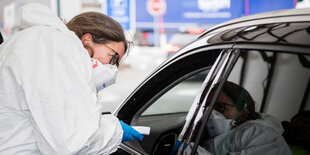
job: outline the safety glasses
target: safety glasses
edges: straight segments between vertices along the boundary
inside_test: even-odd
[[[109,49],[114,52],[114,56],[113,54],[112,57],[109,62],[109,64],[113,65],[117,65],[115,66],[119,67],[119,61],[120,57],[118,53],[110,47],[105,44],[102,44]]]
[[[214,105],[214,109],[218,111],[219,112],[223,113],[227,108],[228,107],[234,107],[234,105],[225,103],[223,102],[216,102]]]

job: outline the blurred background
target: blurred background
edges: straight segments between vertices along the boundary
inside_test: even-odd
[[[135,43],[128,55],[124,57],[119,68],[117,83],[99,92],[100,101],[105,105],[107,111],[114,111],[139,84],[161,63],[181,48],[196,38],[205,31],[218,24],[239,17],[270,11],[286,9],[310,7],[310,0],[0,0],[0,31],[5,41],[12,35],[20,30],[19,26],[20,16],[20,8],[26,4],[34,2],[43,4],[48,6],[61,18],[67,21],[79,13],[89,11],[96,11],[106,14],[121,23],[126,31],[127,39]]]

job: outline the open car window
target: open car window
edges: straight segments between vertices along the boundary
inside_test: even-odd
[[[143,148],[146,152],[152,152],[155,154],[168,154],[171,152],[173,144],[179,131],[185,120],[185,118],[192,104],[194,99],[198,92],[206,76],[210,72],[210,67],[206,67],[193,72],[191,76],[184,79],[164,93],[147,108],[143,111],[141,115],[135,118],[135,125],[144,126],[149,126],[151,129],[151,136],[145,136],[143,144],[141,142],[139,147],[137,144],[131,144],[137,147]]]
[[[151,134],[144,137],[143,142],[136,141],[126,142],[125,147],[121,148],[127,152],[138,152],[142,154],[170,154],[177,135],[179,133],[184,122],[189,109],[200,90],[205,78],[209,73],[211,68],[220,52],[218,49],[217,51],[203,52],[192,55],[191,62],[180,59],[180,64],[170,69],[163,75],[168,78],[163,82],[172,81],[163,86],[162,84],[156,85],[152,83],[155,89],[149,89],[149,92],[143,92],[147,94],[152,94],[148,100],[143,99],[144,105],[135,115],[132,120],[131,125],[140,126],[147,126],[151,128]],[[160,91],[156,91],[157,87],[161,87]],[[171,72],[171,69],[177,71],[176,73]],[[134,151],[129,151],[131,147]],[[117,155],[121,150],[121,149],[116,153]],[[185,61],[186,64],[182,62]],[[203,54],[203,57],[200,55]]]
[[[209,71],[209,68],[192,76],[181,82],[168,91],[164,94],[158,99],[148,108],[142,113],[142,116],[152,115],[156,115],[174,113],[187,113],[197,93],[198,93],[202,83]]]

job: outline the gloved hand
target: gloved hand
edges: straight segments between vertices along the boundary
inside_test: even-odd
[[[133,140],[136,138],[140,140],[141,142],[144,136],[137,131],[133,128],[122,121],[120,121],[121,127],[122,125],[123,133],[122,142],[126,142],[128,140],[132,141]]]
[[[174,145],[173,149],[171,153],[171,155],[176,155],[177,154],[179,150],[181,151],[179,148],[182,147],[183,147],[182,152],[185,150],[188,145],[187,143],[182,143],[181,141],[177,140],[176,141]]]
[[[178,140],[177,139],[174,145],[173,149],[171,153],[171,155],[176,155],[180,146],[181,146],[182,142]]]

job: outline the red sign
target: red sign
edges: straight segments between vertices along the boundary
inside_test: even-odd
[[[165,13],[166,9],[166,4],[165,0],[148,0],[147,3],[147,9],[150,14],[154,16],[164,15],[163,14]]]

